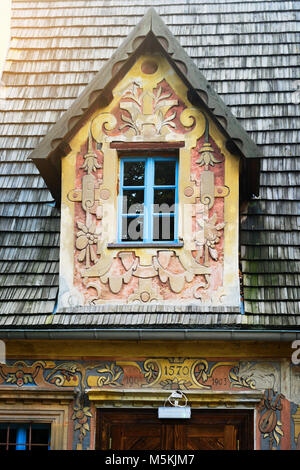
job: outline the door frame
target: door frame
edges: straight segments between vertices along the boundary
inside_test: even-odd
[[[136,412],[139,410],[156,409],[160,406],[164,406],[166,400],[174,390],[150,389],[126,389],[92,388],[85,391],[91,403],[95,408],[96,412],[96,431],[94,434],[94,449],[97,445],[99,429],[98,418],[101,409],[132,410]],[[257,406],[264,397],[263,391],[257,390],[235,391],[231,391],[191,390],[183,391],[188,399],[188,404],[191,408],[192,414],[198,410],[206,411],[213,410],[241,411],[246,410],[252,411],[253,415],[252,435],[252,443],[251,448],[256,449],[256,436]]]
[[[152,425],[162,425],[162,436],[168,434],[168,426],[188,425],[189,424],[197,426],[199,418],[211,422],[215,421],[215,425],[235,425],[239,432],[238,439],[239,443],[238,450],[254,450],[255,446],[254,425],[254,410],[243,408],[234,409],[222,408],[215,409],[193,408],[191,419],[159,419],[157,409],[141,408],[117,408],[98,407],[96,415],[96,439],[95,446],[96,450],[110,450],[111,428],[112,424],[118,425],[129,421],[131,423],[140,422],[141,417],[143,422],[147,422]]]

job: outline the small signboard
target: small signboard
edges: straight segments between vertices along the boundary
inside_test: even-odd
[[[174,406],[176,407],[159,407],[158,410],[158,418],[171,419],[187,419],[191,418],[191,408],[189,407],[178,407]]]

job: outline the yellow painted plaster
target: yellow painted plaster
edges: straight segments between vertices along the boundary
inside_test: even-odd
[[[190,236],[191,230],[191,204],[195,203],[197,195],[196,190],[193,197],[185,197],[183,191],[187,185],[195,189],[194,183],[190,181],[191,159],[191,150],[205,131],[205,119],[202,111],[195,109],[187,99],[187,87],[162,56],[155,56],[158,66],[157,72],[151,75],[144,74],[141,70],[142,62],[151,58],[144,56],[139,58],[132,68],[117,85],[113,92],[113,100],[109,105],[96,111],[70,142],[71,152],[62,161],[62,214],[61,237],[61,281],[60,285],[61,297],[65,292],[67,285],[75,305],[82,305],[83,301],[79,295],[74,294],[72,283],[74,268],[74,239],[71,235],[74,229],[74,203],[68,200],[67,194],[75,187],[75,175],[76,155],[88,138],[91,123],[94,138],[102,142],[102,150],[104,154],[104,169],[103,182],[98,191],[104,189],[109,191],[110,197],[105,202],[103,221],[103,242],[101,258],[98,264],[89,271],[89,276],[98,276],[102,266],[109,262],[117,252],[106,249],[106,242],[115,242],[117,230],[117,192],[118,170],[118,155],[116,150],[110,149],[109,142],[114,138],[109,138],[99,131],[103,126],[107,129],[113,129],[115,124],[114,117],[111,113],[117,106],[122,95],[131,83],[135,81],[143,87],[144,92],[153,90],[159,82],[165,79],[187,108],[183,112],[181,116],[181,123],[186,126],[191,127],[191,131],[184,134],[179,134],[172,131],[163,134],[154,139],[156,142],[184,140],[186,146],[179,151],[179,170],[180,174],[179,193],[179,235],[186,243],[185,247],[172,250],[180,257],[186,257],[189,250],[194,249],[195,245]],[[224,288],[214,302],[234,306],[239,306],[238,246],[238,159],[230,154],[225,148],[225,138],[210,118],[210,135],[216,143],[225,157],[225,184],[230,190],[229,194],[225,199],[224,211],[226,225],[224,231]],[[156,255],[157,249],[135,249],[136,255],[140,257],[141,264],[151,264],[152,256]],[[59,306],[69,306],[67,301]],[[131,250],[133,248],[123,248],[122,251]]]
[[[41,341],[37,340],[12,340],[6,342],[7,357],[16,358],[49,359],[53,360],[64,359],[82,359],[104,357],[124,358],[129,357],[176,357],[230,358],[239,359],[247,358],[268,359],[290,358],[291,354],[291,350],[290,343],[280,342],[267,342],[233,341],[229,342],[219,341],[135,341],[90,340],[88,341],[80,340],[45,340]]]
[[[70,291],[73,291],[74,261],[74,237],[69,235],[73,233],[74,215],[74,204],[69,200],[67,196],[70,191],[74,189],[76,161],[76,152],[71,152],[68,156],[63,159],[62,170],[62,192],[61,215],[61,226],[60,249],[60,263],[59,267],[60,281],[60,297],[59,302],[64,306],[64,297],[65,295],[68,299]]]

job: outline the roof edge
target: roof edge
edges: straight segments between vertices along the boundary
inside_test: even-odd
[[[48,339],[52,340],[65,339],[90,340],[109,340],[113,339],[118,340],[168,340],[172,341],[177,340],[199,340],[240,341],[261,341],[284,342],[292,342],[297,339],[300,339],[300,330],[247,330],[207,329],[199,330],[177,329],[159,329],[155,330],[137,329],[95,329],[91,330],[83,329],[77,329],[67,330],[63,329],[27,330],[8,329],[0,331],[0,339],[4,340],[27,339]]]

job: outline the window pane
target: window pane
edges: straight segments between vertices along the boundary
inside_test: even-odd
[[[153,216],[153,241],[164,241],[166,242],[170,241],[174,241],[174,217],[170,216]]]
[[[154,192],[154,206],[153,210],[155,214],[160,212],[165,213],[174,213],[175,205],[175,189],[155,189]]]
[[[124,161],[124,172],[123,185],[126,186],[142,186],[144,185],[145,163],[144,161]]]
[[[136,214],[143,213],[144,195],[144,190],[124,190],[123,193],[123,199],[122,210],[123,214],[129,213],[130,214]]]
[[[170,161],[155,161],[155,178],[154,184],[157,185],[175,185],[176,162],[173,160]]]
[[[17,429],[11,425],[10,427],[9,436],[9,445],[10,443],[8,450],[16,450],[17,433]]]
[[[17,432],[16,425],[12,424],[5,423],[1,423],[0,426],[0,451],[3,450],[16,450],[16,440]],[[9,428],[9,433],[8,430],[8,426]],[[8,442],[8,447],[7,445]]]
[[[127,217],[123,216],[122,219],[122,241],[126,242],[131,241],[143,241],[143,217]]]
[[[0,427],[0,450],[5,450],[7,437],[7,428]]]
[[[24,424],[21,424],[17,426],[16,446],[16,450],[26,450],[26,445],[28,442],[28,432],[29,426]]]
[[[32,425],[31,436],[31,449],[34,450],[48,450],[49,440],[50,442],[50,425],[42,425],[34,424]]]
[[[177,180],[177,160],[172,157],[169,160],[166,156],[161,158],[157,156],[144,158],[142,157],[135,159],[132,157],[124,158],[121,162],[121,168],[123,176],[120,181],[121,212],[119,222],[120,232],[118,238],[119,242],[137,242],[174,241],[176,233],[175,221],[177,190],[176,186]]]

